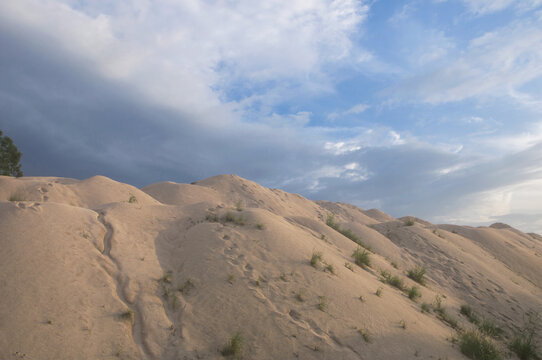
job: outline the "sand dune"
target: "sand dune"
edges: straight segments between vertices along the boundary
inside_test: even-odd
[[[0,359],[215,359],[236,357],[250,359],[465,359],[454,339],[461,330],[475,327],[458,310],[467,303],[481,316],[501,325],[505,333],[494,342],[503,352],[528,313],[542,312],[542,238],[501,224],[478,228],[453,225],[437,225],[412,217],[396,219],[376,209],[364,210],[348,204],[306,200],[302,196],[268,188],[234,175],[220,175],[193,184],[157,183],[140,189],[99,176],[82,181],[58,178],[0,178],[0,285]],[[406,292],[382,282],[382,270],[401,280],[404,288],[419,287],[422,297],[411,301]],[[352,255],[359,245],[352,238],[371,250],[369,267],[356,266]],[[425,287],[407,277],[407,271],[420,265],[426,268]],[[237,333],[242,341],[238,354],[228,355],[225,346]],[[422,302],[429,311],[421,312]],[[331,213],[334,227],[328,225]],[[541,342],[540,331],[535,340]]]

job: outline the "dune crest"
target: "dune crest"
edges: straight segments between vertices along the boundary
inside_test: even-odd
[[[56,178],[0,178],[0,283],[2,287],[0,314],[0,358],[49,359],[215,359],[228,358],[263,359],[466,359],[449,337],[458,330],[476,327],[459,310],[465,304],[482,317],[494,321],[505,333],[495,341],[497,348],[506,349],[506,342],[523,324],[525,314],[542,312],[542,238],[501,224],[478,228],[450,225],[435,225],[412,216],[396,219],[376,209],[364,210],[349,204],[321,201],[313,202],[299,195],[265,187],[234,175],[220,175],[190,184],[166,182],[149,185],[140,189],[99,176],[83,180]],[[425,273],[417,278],[414,271],[424,268]]]

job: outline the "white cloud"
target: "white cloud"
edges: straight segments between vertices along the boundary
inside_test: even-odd
[[[349,109],[343,112],[344,115],[356,115],[361,113],[365,111],[370,108],[370,106],[366,104],[358,104],[356,105],[355,105]]]
[[[357,33],[369,10],[369,6],[357,0],[272,0],[263,2],[247,0],[233,2],[173,1],[126,0],[83,2],[72,0],[10,0],[0,2],[0,20],[47,38],[65,52],[84,59],[90,65],[87,71],[94,71],[101,76],[126,82],[155,101],[186,112],[196,113],[199,121],[216,121],[216,113],[221,111],[224,120],[235,106],[240,109],[241,104],[224,106],[226,95],[242,85],[240,99],[269,91],[274,95],[261,97],[257,100],[275,101],[285,95],[282,88],[285,84],[310,91],[329,91],[330,79],[323,68],[344,61],[357,50],[350,37]]]
[[[473,0],[461,0],[468,9],[472,13],[476,15],[484,15],[504,10],[512,6],[518,11],[521,12],[530,11],[536,8],[542,4],[542,0]]]
[[[485,34],[472,40],[461,57],[429,73],[423,73],[406,81],[392,90],[401,97],[408,97],[435,104],[458,101],[475,97],[505,97],[523,85],[542,76],[542,29],[537,22],[525,20]]]

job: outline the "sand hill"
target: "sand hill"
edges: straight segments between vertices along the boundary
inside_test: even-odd
[[[505,357],[516,358],[508,348],[531,314],[542,313],[542,236],[527,234],[503,224],[477,228],[453,225],[435,225],[414,217],[394,218],[378,210],[364,210],[348,204],[310,201],[298,195],[264,187],[233,175],[221,175],[192,184],[158,183],[140,189],[98,176],[83,181],[61,178],[0,178],[0,359],[50,360],[67,359],[213,359],[230,358],[257,359],[467,359],[460,350],[461,335],[480,326]],[[426,270],[415,283],[415,268]],[[533,341],[542,345],[541,331],[536,332]],[[353,253],[358,249],[360,256],[356,265]]]

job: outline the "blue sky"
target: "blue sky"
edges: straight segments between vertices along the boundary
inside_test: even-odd
[[[223,173],[234,173],[268,186],[299,193],[309,198],[349,202],[365,208],[377,207],[395,216],[414,215],[438,223],[487,224],[501,220],[527,231],[542,231],[542,0],[442,0],[410,1],[296,0],[240,1],[166,0],[8,0],[0,2],[0,127],[21,148],[25,175],[62,176],[82,178],[100,174],[139,186],[166,180],[188,182]]]

